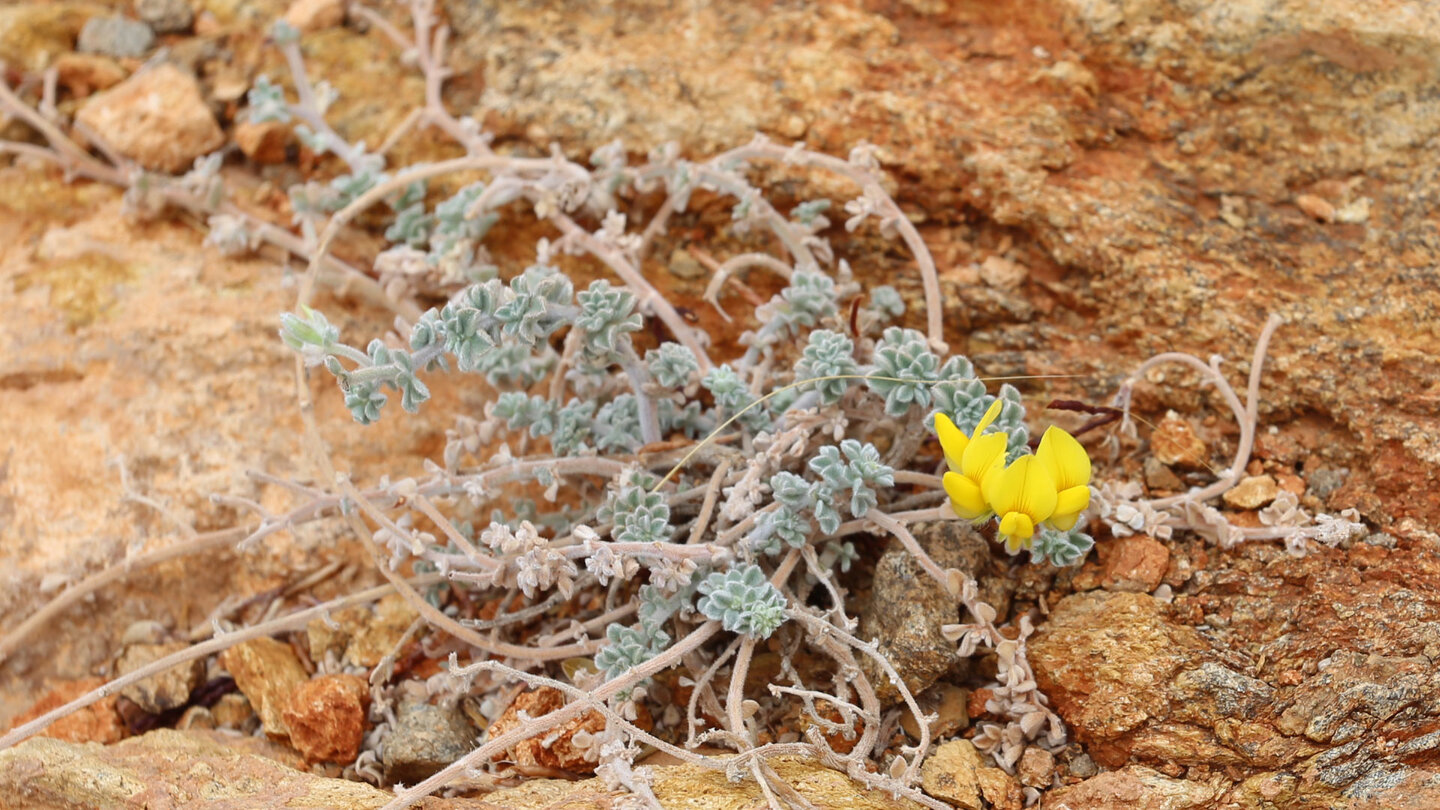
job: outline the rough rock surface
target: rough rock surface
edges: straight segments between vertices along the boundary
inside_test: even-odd
[[[581,774],[593,772],[598,762],[598,749],[586,749],[575,742],[575,736],[582,732],[596,736],[606,728],[606,721],[599,712],[589,711],[551,730],[541,737],[523,741],[507,751],[509,759],[522,766],[559,769]],[[565,706],[564,694],[554,688],[540,687],[520,694],[488,728],[490,738],[509,732],[523,723],[523,717],[538,717]],[[648,708],[638,703],[635,725],[649,732],[653,723]]]
[[[970,741],[961,739],[948,742],[938,747],[922,766],[922,787],[928,795],[944,800],[963,810],[982,810],[985,806],[981,797],[981,772],[990,770],[999,771],[982,758]]]
[[[109,696],[80,711],[55,722],[40,732],[41,736],[73,742],[87,742],[110,743],[120,740],[125,734],[124,724],[116,708],[116,696]],[[29,709],[18,715],[10,725],[17,726],[35,719],[103,685],[105,681],[100,678],[86,678],[57,685],[37,700]]]
[[[375,810],[393,799],[393,794],[364,783],[316,776],[296,769],[300,763],[263,743],[218,732],[184,732],[162,729],[110,746],[78,745],[40,737],[0,752],[0,790],[11,810],[80,810],[84,808],[150,806],[161,800],[168,806],[213,810],[242,806],[259,810],[304,807],[325,807],[340,810]],[[420,806],[436,810],[489,810],[497,806],[479,801],[430,800]]]
[[[960,621],[956,600],[895,540],[876,564],[870,598],[859,614],[859,636],[864,639],[878,639],[880,648],[914,695],[924,691],[956,663],[956,645],[942,636],[940,626]],[[920,523],[911,529],[918,542],[942,568],[957,568],[986,583],[980,597],[994,606],[1002,617],[1006,614],[1013,586],[1003,578],[988,576],[993,567],[987,541],[962,522]],[[860,661],[883,704],[900,702],[900,693],[869,657]]]
[[[288,736],[289,730],[285,720],[285,711],[294,692],[309,680],[306,672],[290,647],[282,642],[269,638],[260,638],[242,643],[225,651],[220,657],[221,665],[231,673],[237,686],[255,708],[266,734],[276,738]]]
[[[1172,552],[1166,544],[1144,535],[1132,535],[1101,543],[1097,548],[1096,561],[1085,565],[1075,579],[1074,584],[1077,589],[1100,587],[1107,590],[1151,593],[1159,586],[1170,567]]]
[[[189,0],[135,0],[135,14],[157,33],[170,33],[183,31],[189,28],[194,21],[194,11]]]
[[[478,734],[459,707],[434,705],[418,701],[406,701],[396,711],[397,719],[385,741],[381,758],[387,779],[412,785],[427,778],[471,751],[476,746]]]
[[[85,23],[79,35],[76,48],[82,53],[95,53],[121,58],[139,58],[151,49],[155,39],[153,31],[144,23],[121,16],[92,17]]]
[[[120,154],[149,169],[178,174],[188,170],[196,159],[220,147],[226,140],[203,98],[194,77],[167,63],[138,73],[116,86],[90,98],[76,118]]]
[[[308,475],[295,443],[299,427],[287,350],[275,339],[276,314],[293,306],[294,295],[274,261],[259,257],[228,259],[202,243],[203,234],[178,219],[138,225],[123,216],[120,192],[97,184],[66,184],[58,172],[0,167],[0,315],[9,326],[0,332],[0,346],[10,361],[0,365],[0,422],[28,426],[6,434],[0,446],[0,559],[4,562],[0,607],[13,625],[64,586],[140,553],[184,541],[167,516],[126,499],[118,464],[123,464],[133,490],[167,506],[170,515],[203,531],[255,526],[247,514],[210,502],[211,492],[252,497],[278,515],[293,505],[285,492],[255,484],[246,469],[286,476]],[[115,657],[124,628],[143,618],[186,629],[200,623],[227,597],[241,599],[297,581],[331,563],[355,563],[351,573],[324,581],[315,592],[323,599],[374,583],[368,555],[349,543],[333,524],[300,524],[292,532],[269,537],[255,553],[237,554],[229,544],[209,551],[199,566],[188,560],[135,569],[27,639],[0,665],[0,722],[7,722],[45,692],[47,680],[84,678]],[[437,385],[433,410],[366,428],[353,424],[329,381],[315,379],[313,388],[325,438],[359,477],[420,472],[421,459],[434,456],[455,411],[479,409],[480,393]],[[382,311],[325,299],[347,333],[380,334],[391,316]],[[159,368],[170,378],[205,382],[176,389],[151,385]],[[253,608],[241,616],[251,622],[261,614]]]
[[[1428,663],[1440,648],[1439,560],[1424,548],[1389,549],[1360,542],[1347,551],[1327,551],[1296,560],[1271,547],[1245,547],[1227,559],[1227,572],[1196,574],[1196,590],[1167,605],[1141,594],[1093,592],[1062,599],[1030,645],[1038,682],[1076,737],[1102,766],[1113,768],[1139,762],[1204,782],[1207,775],[1244,774],[1243,781],[1221,783],[1237,797],[1285,783],[1283,807],[1341,801],[1368,802],[1410,801],[1409,793],[1434,780],[1440,684]]]
[[[419,615],[400,595],[393,594],[383,598],[373,606],[358,606],[337,612],[328,623],[323,619],[315,619],[307,626],[307,636],[311,658],[322,661],[327,655],[334,655],[337,659],[350,666],[373,667],[394,650],[402,637]]]
[[[98,807],[129,807],[161,797],[174,806],[211,810],[241,806],[258,810],[320,806],[337,810],[376,810],[394,798],[394,794],[361,782],[321,777],[296,769],[301,763],[262,740],[248,740],[219,732],[184,732],[157,730],[112,746],[82,745],[37,737],[0,753],[0,788],[11,810],[79,810]],[[483,799],[427,799],[416,806],[423,810],[556,810],[615,806],[620,796],[594,778],[576,782],[540,779],[519,788],[491,793]],[[783,757],[771,762],[778,773],[817,806],[869,810],[918,810],[914,802],[893,799],[885,792],[867,790],[842,774],[805,760]],[[685,807],[702,796],[707,808],[741,810],[764,800],[753,780],[730,784],[723,772],[687,765],[655,768],[654,791],[665,807]],[[76,773],[88,774],[90,779],[73,779]]]
[[[1102,773],[1076,785],[1061,789],[1047,796],[1043,806],[1050,808],[1070,807],[1091,810],[1194,810],[1213,806],[1216,789],[1193,781],[1171,778],[1152,769],[1139,766],[1130,766],[1117,771]]]
[[[89,18],[106,13],[106,8],[98,3],[64,1],[60,2],[23,3],[0,8],[0,60],[11,66],[34,71],[43,70],[63,54],[72,49],[81,30]]]
[[[339,0],[295,0],[286,11],[284,19],[301,32],[312,32],[336,26],[343,22],[345,15],[345,4]]]
[[[283,720],[289,732],[289,742],[310,762],[326,761],[348,764],[355,760],[366,731],[366,710],[370,696],[367,680],[354,675],[338,674],[317,677],[306,682],[293,692],[283,712]]]
[[[185,664],[178,665],[123,689],[121,695],[132,701],[147,713],[157,714],[183,705],[188,701],[193,690],[200,685],[205,673],[204,660],[197,659]],[[188,647],[182,642],[163,643],[138,643],[129,645],[122,653],[116,664],[116,670],[119,675],[126,674]]]
[[[753,780],[730,782],[723,771],[688,765],[655,767],[655,781],[651,788],[664,808],[705,808],[709,810],[745,810],[766,804],[765,796]],[[866,789],[839,772],[821,767],[809,760],[792,757],[779,757],[768,761],[776,773],[816,807],[862,810],[919,810],[920,805],[907,799],[894,799],[888,792]],[[575,781],[537,779],[517,788],[488,794],[487,801],[516,810],[562,810],[615,807],[620,795],[607,789],[598,778]]]

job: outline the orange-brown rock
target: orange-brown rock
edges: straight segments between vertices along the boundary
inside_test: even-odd
[[[370,697],[368,683],[356,675],[337,674],[316,677],[300,686],[292,693],[283,713],[283,719],[289,731],[291,744],[310,762],[326,761],[348,764],[355,760],[366,731],[366,710]]]
[[[340,0],[295,0],[285,12],[284,20],[303,33],[313,32],[340,25],[345,19],[345,3]]]
[[[970,692],[967,701],[967,712],[970,719],[975,720],[987,716],[989,712],[987,702],[994,699],[994,690],[987,687],[981,687]]]
[[[57,82],[77,97],[84,98],[96,91],[108,89],[125,79],[127,72],[120,64],[110,57],[94,54],[66,53],[56,59],[54,66],[57,72]]]
[[[1169,566],[1170,552],[1167,545],[1146,535],[1134,535],[1103,543],[1098,546],[1100,561],[1100,585],[1108,590],[1150,593],[1159,586]]]
[[[242,153],[255,162],[263,164],[277,164],[285,161],[288,146],[292,140],[290,125],[276,121],[252,122],[247,119],[235,124],[234,138]]]
[[[0,10],[0,60],[16,69],[38,72],[49,66],[61,55],[72,49],[80,31],[89,18],[106,14],[107,8],[97,3],[61,0],[57,2],[31,2],[8,4]]]
[[[574,740],[575,735],[581,732],[594,735],[606,730],[606,721],[603,715],[592,710],[582,714],[539,737],[521,742],[509,750],[510,756],[517,764],[561,769],[579,773],[588,773],[593,771],[597,763],[598,745],[591,749],[579,747]],[[563,693],[552,688],[541,687],[521,693],[489,728],[489,735],[492,739],[522,725],[521,712],[532,719],[563,707],[566,703]],[[641,703],[638,716],[634,723],[642,729],[649,730],[653,724],[648,711]]]
[[[120,740],[125,735],[125,727],[116,707],[117,696],[112,695],[56,721],[40,732],[39,735],[73,742],[96,742],[107,744]],[[27,710],[15,718],[12,727],[21,725],[62,706],[103,685],[106,681],[102,678],[86,678],[57,685],[39,699]]]
[[[1047,694],[1078,740],[1088,743],[1112,742],[1158,718],[1168,717],[1171,705],[1167,696],[1157,688],[1184,670],[1202,665],[1210,649],[1194,629],[1169,623],[1165,606],[1146,594],[1097,592],[1073,595],[1061,601],[1030,643],[1030,659],[1042,691]],[[1112,767],[1125,761],[1113,754],[1093,752],[1097,762]]]
[[[943,799],[961,810],[982,810],[981,790],[978,773],[987,765],[970,741],[961,739],[941,744],[922,764],[922,784],[925,791],[931,796]]]
[[[308,676],[290,646],[272,638],[260,638],[241,643],[225,651],[220,658],[221,665],[231,673],[239,690],[247,697],[260,718],[264,732],[273,737],[286,737],[290,732],[283,716],[292,694],[308,680]]]
[[[224,136],[204,100],[194,77],[168,62],[139,72],[110,89],[90,97],[77,115],[76,119],[117,152],[148,169],[175,174],[186,172],[196,159],[220,147],[224,142]]]
[[[133,702],[145,712],[156,714],[184,705],[188,701],[193,690],[200,685],[205,673],[204,660],[196,658],[146,678],[123,689],[121,695]],[[127,646],[115,663],[117,674],[125,675],[162,658],[188,648],[185,642],[137,643]]]
[[[1223,499],[1226,504],[1238,509],[1256,509],[1267,504],[1275,498],[1279,491],[1276,480],[1271,475],[1252,475],[1240,480],[1230,489],[1224,493]]]
[[[1026,786],[1036,788],[1044,788],[1050,786],[1055,768],[1055,759],[1053,754],[1037,746],[1031,746],[1024,751],[1018,764],[1017,773],[1020,782]]]
[[[395,798],[394,792],[354,780],[329,778],[306,771],[292,751],[259,738],[240,738],[224,733],[160,729],[112,746],[82,745],[40,738],[0,751],[0,790],[7,810],[84,810],[156,806],[159,796],[167,806],[206,810],[243,807],[247,810],[292,810],[303,807],[333,810],[376,810]],[[608,789],[598,778],[578,781],[537,779],[478,798],[425,798],[415,805],[418,810],[482,810],[619,808],[632,798],[627,792]],[[920,804],[879,790],[869,790],[845,774],[804,757],[780,757],[768,761],[779,775],[815,806],[851,810],[920,810]],[[754,779],[730,783],[724,772],[693,765],[655,768],[653,790],[665,808],[692,806],[702,796],[705,807],[741,808],[765,804],[764,796]]]
[[[1206,445],[1196,434],[1188,422],[1178,415],[1170,414],[1158,423],[1150,438],[1152,452],[1163,465],[1194,469],[1203,469],[1208,462],[1208,451]]]
[[[211,714],[218,727],[242,731],[247,730],[247,726],[255,722],[256,718],[254,708],[243,693],[233,692],[222,696],[211,708]]]
[[[1295,203],[1305,214],[1318,221],[1324,223],[1333,222],[1336,218],[1335,206],[1330,202],[1322,197],[1309,194],[1301,194],[1296,197]]]
[[[1211,806],[1218,792],[1213,788],[1202,783],[1171,778],[1153,769],[1139,766],[1131,766],[1120,770],[1099,774],[1078,784],[1059,790],[1047,797],[1046,807],[1071,807],[1092,810],[1195,810]]]

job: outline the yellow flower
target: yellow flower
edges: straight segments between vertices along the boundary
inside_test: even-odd
[[[1038,525],[1051,517],[1056,508],[1058,496],[1054,480],[1047,468],[1046,464],[1033,455],[1025,455],[1002,470],[995,471],[984,480],[983,495],[1000,519],[999,533],[1005,540],[1007,550],[1013,555],[1023,548],[1029,548]]]
[[[1059,530],[1069,530],[1076,524],[1079,514],[1088,506],[1090,497],[1091,460],[1081,443],[1063,429],[1052,426],[1047,429],[1038,446],[1035,456],[1050,475],[1057,492],[1057,501],[1049,521],[1050,525]]]
[[[968,436],[956,426],[949,416],[942,412],[935,415],[935,429],[951,471],[958,473],[964,468],[962,458],[973,436],[979,436],[999,416],[1002,403],[997,398],[982,417],[971,436]]]
[[[1001,401],[997,399],[978,423],[973,435],[968,438],[944,413],[936,414],[936,429],[950,469],[944,476],[943,484],[956,514],[965,519],[976,520],[988,515],[992,511],[981,491],[987,475],[1003,466],[1008,437],[1004,432],[981,435],[1000,413]]]

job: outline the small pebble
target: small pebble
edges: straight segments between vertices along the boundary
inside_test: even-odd
[[[685,248],[676,248],[670,255],[667,267],[670,273],[679,278],[688,280],[703,277],[706,273],[704,267]]]
[[[370,696],[367,681],[355,675],[335,674],[316,677],[296,689],[284,711],[284,719],[290,731],[290,742],[310,762],[326,761],[347,764],[355,761],[366,731],[366,709]]]
[[[1397,545],[1397,538],[1393,535],[1382,532],[1374,532],[1367,535],[1363,540],[1367,544],[1381,548],[1394,549]]]
[[[1166,466],[1196,469],[1203,467],[1208,454],[1207,446],[1196,434],[1188,422],[1171,411],[1159,422],[1151,436],[1150,442],[1155,457]]]
[[[285,161],[288,147],[292,139],[290,125],[275,121],[255,123],[245,120],[236,124],[234,131],[234,138],[242,153],[257,163],[266,164],[279,164]]]
[[[334,27],[343,23],[345,16],[345,5],[343,0],[295,0],[285,14],[285,20],[302,33],[308,33]]]
[[[983,766],[981,756],[969,740],[954,740],[940,746],[921,766],[922,785],[926,793],[946,801],[963,810],[983,810],[979,773]]]
[[[1176,474],[1157,457],[1153,456],[1146,458],[1144,462],[1144,475],[1147,488],[1152,492],[1167,492],[1171,493],[1180,492],[1185,489],[1184,484]]]
[[[397,712],[397,720],[384,744],[382,758],[386,779],[391,782],[413,784],[427,778],[467,754],[474,748],[477,734],[459,708],[446,708],[416,701],[402,703]]]
[[[132,58],[144,56],[153,46],[155,37],[150,27],[144,23],[119,16],[90,18],[84,25],[78,39],[77,50],[83,53],[97,53],[122,58]]]
[[[1042,788],[1050,785],[1055,766],[1054,756],[1049,752],[1036,746],[1028,746],[1022,755],[1018,767],[1018,775],[1021,783],[1029,787]]]
[[[1335,221],[1336,213],[1334,205],[1322,198],[1314,195],[1302,194],[1297,197],[1295,201],[1297,206],[1306,214],[1319,222],[1328,223]]]
[[[191,706],[185,710],[176,725],[177,730],[214,730],[218,727],[214,717],[209,709],[203,706]]]
[[[1348,468],[1321,468],[1306,472],[1305,478],[1308,485],[1308,493],[1322,500],[1327,498],[1344,484],[1349,474]]]
[[[1335,211],[1335,220],[1342,223],[1357,224],[1367,221],[1370,215],[1371,199],[1367,197],[1360,197]]]
[[[187,31],[194,22],[194,12],[187,0],[137,0],[135,10],[138,17],[150,26],[155,33],[173,33]]]
[[[986,258],[979,268],[979,275],[986,284],[994,288],[1004,290],[1012,290],[1018,288],[1028,278],[1028,270],[1025,266],[1004,257],[993,255]]]
[[[1069,759],[1069,773],[1073,776],[1082,779],[1087,779],[1092,777],[1099,773],[1098,767],[1089,754],[1081,753]]]
[[[201,684],[205,669],[203,660],[196,659],[186,663],[180,664],[124,688],[120,694],[132,701],[146,713],[157,714],[181,706],[188,702],[192,691]],[[126,675],[164,657],[188,648],[185,642],[137,643],[127,646],[116,663],[117,674]]]
[[[226,140],[203,96],[194,76],[169,63],[162,63],[141,71],[106,91],[91,96],[77,112],[75,120],[91,129],[116,152],[151,170],[180,175],[192,168],[195,160],[223,146]]]
[[[241,731],[249,733],[256,722],[256,716],[250,701],[242,693],[233,692],[224,695],[209,709],[217,727]]]
[[[969,726],[968,703],[970,695],[969,690],[947,683],[934,685],[916,698],[923,712],[938,715],[930,727],[931,739],[941,739],[952,737]],[[918,740],[920,736],[920,727],[913,714],[907,711],[901,715],[901,726],[912,739]]]
[[[1144,593],[1150,593],[1159,586],[1169,566],[1170,552],[1168,545],[1146,535],[1135,535],[1116,539],[1102,547],[1101,557],[1102,561],[1101,586],[1107,590]]]
[[[1226,504],[1237,509],[1257,509],[1271,502],[1279,493],[1279,488],[1274,478],[1269,475],[1258,475],[1244,478],[1222,496]]]
[[[959,611],[955,598],[925,572],[914,557],[896,542],[888,547],[875,566],[871,601],[859,612],[859,631],[862,638],[879,638],[880,650],[912,693],[918,693],[934,685],[956,662],[956,644],[946,639],[941,628],[959,621]],[[917,524],[913,529],[915,538],[942,569],[955,568],[971,574],[990,557],[987,541],[964,522],[955,521]],[[897,705],[901,700],[898,688],[866,657],[860,663],[883,705]],[[984,553],[984,558],[971,558],[966,552],[972,548]],[[1004,606],[991,602],[999,610]]]
[[[57,58],[54,64],[59,84],[77,97],[84,98],[96,91],[107,89],[126,79],[127,73],[113,58],[96,54],[66,53]]]
[[[1306,486],[1304,480],[1300,477],[1292,473],[1286,472],[1276,473],[1275,479],[1280,488],[1297,496],[1303,496],[1306,491]]]
[[[987,703],[994,698],[994,691],[989,688],[979,688],[970,693],[967,703],[967,712],[971,720],[979,719],[988,715]]]
[[[783,120],[780,124],[779,128],[780,134],[789,139],[799,139],[805,134],[808,125],[803,117],[792,114]]]

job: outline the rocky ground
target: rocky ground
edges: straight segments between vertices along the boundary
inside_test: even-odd
[[[1141,360],[1163,350],[1222,355],[1238,384],[1267,314],[1285,317],[1265,365],[1255,498],[1226,504],[1241,525],[1282,488],[1313,510],[1358,509],[1372,533],[1364,540],[1295,560],[1272,542],[1222,551],[1194,537],[1105,539],[1078,572],[990,571],[989,586],[1049,612],[1030,650],[1039,683],[1071,730],[1073,745],[1059,756],[1022,762],[1015,776],[988,766],[963,739],[940,747],[927,771],[926,790],[963,808],[1019,806],[1022,785],[1049,785],[1042,808],[1425,808],[1440,805],[1440,535],[1440,286],[1436,208],[1440,105],[1440,7],[1397,0],[1251,0],[1206,4],[1161,0],[837,3],[453,3],[445,9],[455,33],[447,105],[480,118],[503,146],[541,151],[552,141],[577,157],[619,136],[636,153],[672,139],[697,158],[746,142],[757,131],[841,155],[862,139],[878,145],[897,197],[938,257],[953,345],[987,374],[1077,375],[1029,391],[1102,402]],[[121,216],[121,191],[22,162],[0,168],[0,556],[8,573],[0,604],[11,626],[71,580],[173,539],[177,521],[201,531],[230,527],[238,515],[207,495],[261,493],[245,470],[296,475],[298,416],[275,315],[293,305],[292,275],[271,256],[230,261],[203,244],[203,226],[178,217],[137,224]],[[278,75],[279,57],[262,40],[275,16],[296,14],[312,73],[340,91],[332,120],[347,138],[387,131],[422,97],[423,88],[387,41],[326,1],[58,2],[0,5],[0,55],[11,87],[58,66],[59,108],[161,170],[184,169],[196,155],[233,143],[225,177],[246,208],[275,211],[300,170],[286,135],[237,126],[236,107],[256,74]],[[117,654],[143,655],[320,572],[307,591],[321,600],[372,583],[365,557],[321,528],[299,530],[257,552],[170,563],[117,582],[0,662],[0,723],[21,715],[53,686],[74,695],[78,680],[125,669]],[[68,741],[42,738],[0,754],[0,786],[29,791],[26,806],[117,806],[143,793],[193,796],[196,767],[237,792],[261,779],[282,795],[343,807],[379,807],[383,792],[301,770],[291,747],[235,744],[209,730],[285,716],[244,685],[176,730],[135,736],[113,699],[72,723]],[[1219,400],[1169,369],[1138,390],[1138,412],[1157,422],[1172,410],[1206,461],[1162,463],[1149,446],[1104,464],[1103,475],[1144,481],[1151,491],[1179,491],[1226,464],[1237,434]],[[326,385],[317,399],[325,435],[358,478],[413,472],[438,452],[453,412],[479,408],[479,395],[436,384],[437,404],[417,416],[360,429]],[[676,806],[748,807],[752,789],[677,768],[655,790]],[[705,211],[678,224],[646,273],[699,312],[703,285],[670,249],[705,231]],[[487,800],[501,807],[610,806],[595,784],[537,782]],[[792,762],[780,769],[818,804],[890,807],[889,797],[862,796],[840,775]],[[323,305],[347,329],[379,334],[388,316],[339,290]],[[893,251],[855,270],[919,296],[919,279]],[[183,706],[210,673],[199,672],[162,693],[124,697],[162,711]],[[943,690],[931,694],[957,729],[984,715],[984,702]],[[340,682],[314,696],[325,717],[350,711],[358,699]],[[398,143],[401,163],[443,153],[429,137]],[[160,80],[180,102],[135,118],[154,86]],[[366,613],[356,627],[393,634],[409,622]],[[123,638],[140,619],[159,621],[166,638]],[[0,119],[0,138],[34,140],[22,123]],[[360,261],[375,246],[359,239],[341,254]],[[801,194],[794,178],[774,178],[776,195]],[[169,67],[136,73],[161,51]]]

